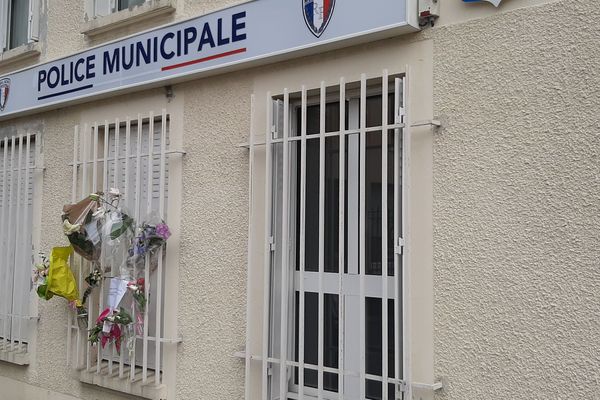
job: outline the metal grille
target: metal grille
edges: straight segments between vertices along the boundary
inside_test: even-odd
[[[30,283],[34,249],[32,236],[34,221],[33,217],[35,191],[39,186],[40,175],[36,174],[36,161],[38,157],[39,146],[36,146],[36,136],[32,134],[6,137],[0,141],[0,226],[4,227],[0,231],[0,351],[25,352],[29,341],[30,324],[35,318],[30,316]]]
[[[169,117],[164,109],[161,115],[138,115],[138,119],[132,119],[98,122],[74,127],[73,176],[72,202],[77,201],[91,193],[117,188],[124,196],[120,204],[140,223],[151,213],[156,212],[162,219],[167,220],[166,207],[168,198],[169,156],[172,152],[169,147]],[[122,390],[131,392],[132,384],[161,384],[163,344],[170,341],[164,338],[164,289],[166,253],[169,247],[167,242],[167,250],[159,249],[156,265],[150,263],[150,257],[146,256],[144,271],[134,270],[134,275],[143,274],[148,302],[143,318],[143,333],[136,335],[134,349],[129,353],[124,342],[119,355],[113,343],[102,350],[100,345],[93,347],[87,342],[87,330],[79,326],[73,312],[69,317],[68,342],[68,359],[75,367],[83,370],[85,374],[119,379],[124,383]],[[92,326],[102,309],[108,288],[104,282],[88,300],[88,326]],[[84,286],[84,278],[92,269],[91,263],[75,255],[72,264],[76,270],[80,288]],[[121,304],[129,308],[134,322],[136,319],[134,303],[126,296]]]
[[[407,145],[405,141],[405,76],[392,76],[385,70],[380,78],[369,79],[363,74],[358,82],[346,83],[342,77],[337,85],[328,87],[323,81],[319,88],[291,92],[286,88],[280,96],[267,95],[265,141],[259,141],[250,134],[250,167],[251,225],[258,207],[264,206],[264,225],[261,329],[252,329],[252,313],[249,300],[246,360],[246,398],[259,398],[251,386],[260,375],[260,399],[402,399],[406,390],[405,364],[405,281],[406,260],[404,255],[405,209],[404,201]],[[254,263],[259,244],[250,225],[249,241],[249,294],[254,280],[251,275],[262,269]],[[259,352],[252,335],[259,331],[261,336]],[[257,176],[257,170],[265,168],[264,181]],[[257,159],[257,154],[264,155],[264,161]]]

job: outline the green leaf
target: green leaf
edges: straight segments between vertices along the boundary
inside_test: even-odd
[[[122,222],[118,224],[114,224],[110,234],[111,239],[114,240],[121,236],[124,233],[129,229],[132,230],[132,226],[134,221],[133,218],[132,218],[125,214],[123,214],[122,218]]]
[[[37,289],[36,291],[39,297],[43,299],[46,299],[47,285],[47,284],[43,285],[40,285]]]

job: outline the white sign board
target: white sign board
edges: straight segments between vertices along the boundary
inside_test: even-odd
[[[172,81],[186,77],[198,77],[228,67],[241,68],[257,62],[265,63],[274,58],[281,59],[318,51],[318,46],[328,45],[327,49],[345,46],[360,40],[364,41],[416,30],[416,0],[255,0],[213,13],[131,36],[74,55],[19,71],[0,78],[0,118],[24,112],[68,103],[119,90]]]

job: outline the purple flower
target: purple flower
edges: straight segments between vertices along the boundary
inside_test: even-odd
[[[166,240],[170,237],[171,234],[167,224],[161,223],[156,225],[156,235]]]
[[[133,251],[135,255],[139,255],[141,256],[145,255],[147,249],[143,242],[140,241],[134,245],[134,251]]]

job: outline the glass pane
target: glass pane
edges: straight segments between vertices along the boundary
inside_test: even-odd
[[[336,132],[340,130],[339,119],[339,102],[332,103],[327,103],[325,113],[325,132]],[[316,134],[320,134],[320,104],[307,106],[307,135]],[[296,110],[297,127],[296,136],[300,136],[302,131],[301,107],[297,107]]]
[[[381,198],[382,194],[381,173],[381,132],[373,132],[367,134],[366,152],[366,170],[365,174],[366,224],[365,229],[366,241],[365,245],[366,255],[366,274],[371,275],[381,275],[382,256],[381,252],[382,244],[382,203]]]
[[[325,141],[325,233],[324,244],[325,272],[338,272],[339,248],[339,137],[327,137]],[[320,141],[316,138],[307,140],[306,159],[306,219],[305,223],[306,233],[305,241],[306,271],[314,272],[318,271],[319,253],[319,221]],[[296,173],[297,177],[296,234],[296,244],[298,249],[300,244],[300,209],[301,181],[300,177],[301,159],[301,146],[297,146],[297,152]],[[339,127],[339,103],[329,103],[326,109],[326,132],[337,131]],[[307,106],[307,125],[308,133],[319,133],[319,105]],[[301,108],[296,108],[298,132],[301,132]],[[299,266],[299,252],[297,252],[296,259]]]
[[[382,98],[380,94],[375,96],[371,96],[367,98],[366,111],[366,127],[372,127],[381,126],[382,118],[382,114],[381,110],[382,104]]]
[[[339,209],[339,137],[326,138],[325,145],[325,240],[324,246],[325,266],[325,272],[338,272],[339,242],[339,235],[338,231],[339,221],[338,215]],[[306,231],[305,242],[306,271],[318,272],[319,258],[319,185],[320,181],[319,170],[320,161],[319,152],[319,139],[307,140],[306,153],[306,214],[305,227]],[[298,202],[296,216],[298,220],[298,235],[297,240],[298,246],[300,239],[299,235],[300,215],[300,179],[298,179]],[[298,168],[300,168],[301,152],[299,147]]]
[[[345,238],[344,273],[358,274],[359,247],[359,176],[360,172],[359,167],[359,158],[360,138],[359,134],[350,134],[345,137],[346,144],[345,145],[345,193],[344,234]]]
[[[339,308],[338,303],[338,295],[330,294],[324,294],[324,353],[323,357],[325,367],[338,368],[338,334],[339,316],[338,312]],[[338,375],[333,373],[325,372],[323,377],[324,381],[324,389],[337,392],[338,388]]]
[[[143,4],[146,0],[119,0],[118,3],[118,11],[122,10]]]
[[[367,374],[381,375],[382,371],[382,357],[381,348],[382,344],[381,337],[382,322],[381,315],[381,298],[369,298],[368,296],[365,300],[365,324],[366,346],[366,364],[365,368]],[[381,398],[381,386],[380,382],[367,380],[367,396],[370,398]],[[376,396],[378,388],[379,392],[379,397]]]
[[[331,294],[324,294],[323,359],[324,366],[333,368],[337,368],[338,364],[338,326],[339,322],[338,309],[338,296]],[[319,327],[318,314],[318,293],[310,292],[305,292],[304,340],[304,363],[309,364],[318,365],[318,331]],[[338,375],[333,373],[324,372],[323,377],[323,386],[325,390],[338,392]],[[318,371],[314,369],[305,368],[304,384],[309,387],[318,388]],[[299,361],[299,314],[297,311],[295,321],[295,360]],[[296,292],[295,298],[296,310],[299,310],[299,292]],[[297,385],[299,380],[298,368],[295,368],[295,376],[294,381]]]
[[[394,155],[395,137],[394,130],[390,130],[388,133],[388,147],[387,190],[387,231],[388,247],[387,256],[388,276],[394,276],[394,249],[395,245],[394,234]],[[401,184],[400,179],[398,184]],[[400,225],[397,226],[400,230]]]
[[[310,271],[314,272],[318,271],[319,251],[319,178],[319,139],[307,140],[306,147],[306,194],[305,249],[306,271]]]
[[[388,303],[388,376],[392,379],[395,375],[395,323],[394,300],[389,298]],[[401,334],[399,338],[401,341]]]
[[[318,331],[319,327],[318,318],[318,294],[306,292],[305,295],[305,308],[304,329],[305,345],[304,359],[305,363],[316,365],[318,364]],[[313,387],[317,387],[318,380],[317,371],[313,370],[305,369],[305,385]]]
[[[10,49],[18,47],[28,42],[28,28],[29,6],[29,2],[21,0],[11,0],[9,39],[9,47]]]
[[[366,325],[365,327],[366,343],[366,373],[381,376],[382,370],[382,302],[382,298],[365,298]],[[392,299],[388,299],[388,328],[387,332],[388,342],[388,377],[394,377],[395,359],[394,327],[395,322],[394,315],[394,303]],[[371,399],[382,400],[382,382],[366,379],[366,392],[367,398]],[[388,384],[388,399],[394,399],[394,384]]]
[[[326,126],[325,132],[336,132],[340,130],[339,117],[340,105],[338,101],[334,103],[328,103],[326,107],[326,115],[325,128]]]
[[[320,105],[315,105],[307,107],[307,126],[306,131],[308,135],[312,134],[316,134],[320,133]],[[301,124],[298,125],[302,128]],[[301,130],[298,131],[301,132]]]
[[[325,224],[324,231],[325,235],[324,258],[325,263],[324,268],[324,272],[338,272],[339,254],[339,154],[339,137],[330,137],[325,139]]]
[[[376,127],[382,125],[382,95],[377,95],[375,96],[371,96],[367,98],[366,113],[367,111],[366,122],[366,127]],[[394,124],[394,95],[389,93],[388,98],[388,110],[387,114],[388,118],[388,124]]]

